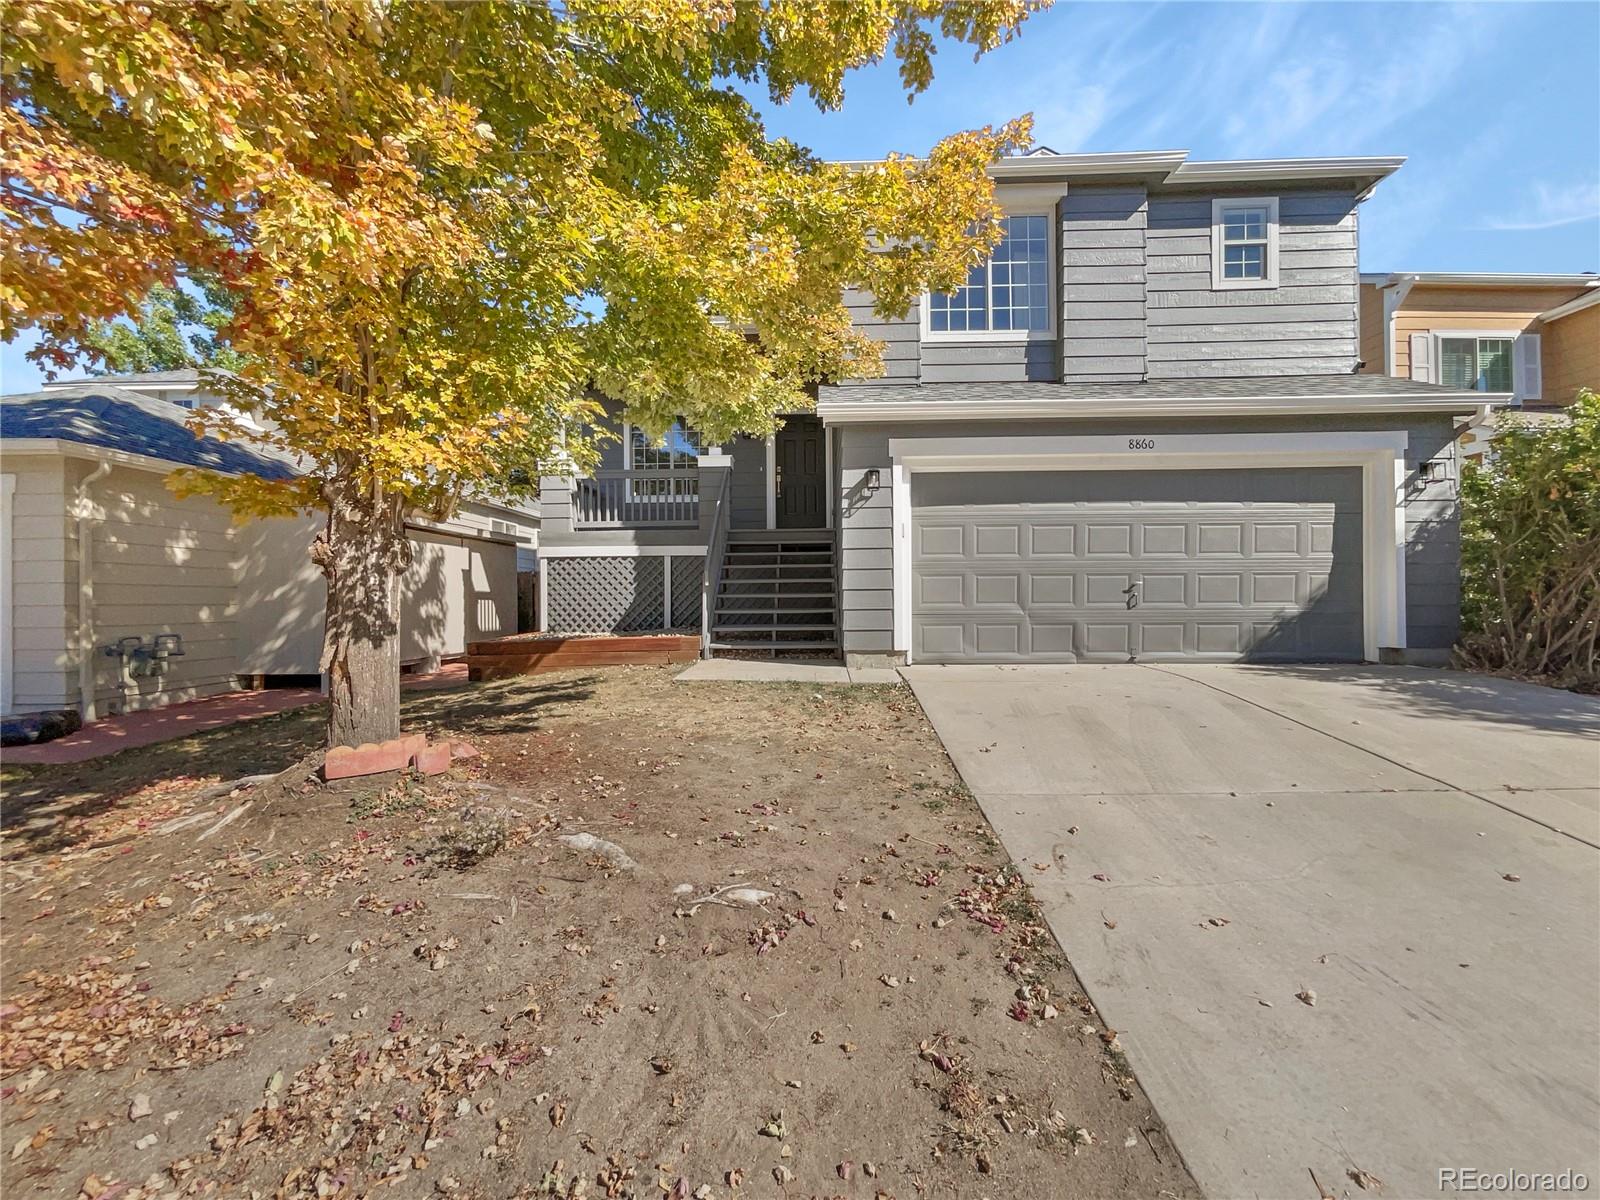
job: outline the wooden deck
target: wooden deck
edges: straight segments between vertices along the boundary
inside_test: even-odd
[[[698,635],[663,635],[564,637],[528,634],[468,644],[467,662],[471,681],[487,681],[573,668],[624,665],[665,665],[698,661],[702,642]]]

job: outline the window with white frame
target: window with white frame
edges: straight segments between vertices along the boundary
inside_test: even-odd
[[[1491,335],[1483,336],[1444,334],[1437,336],[1438,382],[1453,388],[1490,392],[1511,392],[1515,390],[1513,371],[1515,335]]]
[[[988,262],[971,269],[964,285],[952,293],[932,293],[927,299],[929,333],[936,336],[978,334],[988,337],[1011,337],[1050,332],[1051,323],[1050,217],[1041,215],[1011,215],[1002,219],[1003,236]]]
[[[1213,239],[1212,254],[1213,288],[1253,288],[1276,287],[1278,283],[1278,202],[1276,197],[1265,198],[1214,200],[1212,216]]]
[[[653,440],[641,427],[628,425],[624,444],[626,469],[637,472],[693,470],[705,448],[699,432],[678,418],[660,440]],[[635,478],[633,489],[635,495],[694,495],[697,491],[698,477],[681,477],[656,480]]]

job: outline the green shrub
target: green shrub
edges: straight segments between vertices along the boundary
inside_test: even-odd
[[[1504,415],[1484,462],[1465,465],[1461,487],[1462,519],[1463,636],[1457,652],[1465,665],[1543,678],[1560,685],[1592,689],[1600,685],[1596,656],[1600,619],[1600,397],[1586,388],[1566,411],[1567,420],[1539,423],[1518,414]]]

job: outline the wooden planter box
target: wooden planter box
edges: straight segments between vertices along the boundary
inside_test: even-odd
[[[470,681],[487,681],[581,667],[624,665],[664,665],[698,661],[702,642],[698,635],[564,637],[523,635],[469,644],[467,658]]]

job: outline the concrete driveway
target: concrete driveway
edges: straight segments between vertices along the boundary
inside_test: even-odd
[[[1015,861],[1048,867],[1030,874],[1054,930],[1104,1019],[1118,1031],[1135,1069],[1202,1188],[1212,1197],[1317,1198],[1309,1172],[1336,1195],[1361,1194],[1349,1171],[1378,1176],[1388,1197],[1453,1194],[1440,1170],[1585,1172],[1592,1196],[1600,1179],[1600,700],[1466,674],[1398,668],[1134,666],[912,668],[904,673]]]

